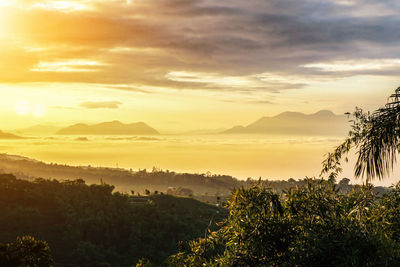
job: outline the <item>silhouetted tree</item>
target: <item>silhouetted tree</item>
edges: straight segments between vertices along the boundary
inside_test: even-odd
[[[321,174],[330,173],[335,176],[342,171],[341,160],[344,156],[346,163],[348,160],[346,156],[351,149],[355,149],[358,155],[357,161],[355,165],[355,177],[361,177],[365,176],[368,181],[375,178],[382,179],[392,171],[400,146],[400,86],[389,98],[386,105],[372,113],[366,112],[357,107],[353,115],[351,129],[346,140],[331,153],[329,153],[323,163],[323,169]]]
[[[338,185],[341,186],[348,186],[350,182],[350,179],[346,178],[344,178],[340,180]]]

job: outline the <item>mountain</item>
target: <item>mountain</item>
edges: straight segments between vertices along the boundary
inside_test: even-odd
[[[321,110],[316,113],[307,115],[299,112],[285,112],[273,117],[263,117],[248,126],[236,126],[223,132],[225,134],[264,134],[279,135],[283,134],[300,135],[330,135],[334,136],[339,135],[345,135],[348,131],[348,118],[344,115],[337,115],[328,110]]]
[[[84,134],[91,135],[155,135],[160,133],[154,129],[143,122],[139,122],[130,124],[125,124],[118,121],[113,121],[109,122],[105,122],[97,124],[89,125],[81,123],[70,126],[59,130],[56,134],[69,135],[80,135]]]
[[[38,163],[41,162],[35,159],[22,156],[18,155],[9,154],[5,153],[1,153],[0,155],[0,159],[2,159],[4,161],[13,161],[11,162],[25,161],[34,163]]]
[[[0,139],[23,139],[23,137],[15,135],[10,133],[5,133],[7,132],[0,131]]]

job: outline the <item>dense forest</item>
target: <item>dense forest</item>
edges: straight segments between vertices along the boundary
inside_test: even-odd
[[[88,185],[82,180],[64,181],[37,179],[33,181],[21,180],[12,175],[0,175],[0,241],[0,266],[54,266],[95,266],[394,266],[400,264],[400,223],[398,215],[400,211],[400,184],[383,194],[376,193],[372,185],[350,186],[345,179],[336,184],[334,180],[308,179],[302,180],[303,185],[290,188],[281,192],[271,189],[262,181],[254,182],[250,187],[236,188],[223,209],[186,197],[179,197],[149,192],[148,196],[135,196],[112,191],[114,187],[108,184]]]
[[[11,175],[0,175],[0,242],[11,243],[19,236],[31,236],[38,240],[45,240],[48,244],[55,262],[60,266],[95,266],[112,262],[112,266],[130,266],[140,259],[145,258],[156,264],[160,264],[170,255],[177,252],[180,241],[185,241],[204,236],[206,229],[217,229],[216,223],[227,215],[224,209],[189,198],[157,194],[141,197],[124,195],[117,192],[113,193],[114,186],[104,184],[87,186],[83,180],[79,180],[59,182],[55,180],[38,179],[33,181],[20,180]]]

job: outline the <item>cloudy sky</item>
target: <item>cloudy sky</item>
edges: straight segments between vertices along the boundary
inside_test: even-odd
[[[356,105],[372,110],[384,104],[386,97],[399,85],[400,63],[400,2],[393,0],[228,0],[81,0],[77,1],[0,0],[0,91],[3,96],[0,100],[0,116],[5,128],[16,128],[41,123],[65,124],[78,121],[93,122],[118,119],[124,122],[144,121],[159,129],[167,131],[188,129],[228,127],[238,124],[248,124],[262,116],[274,115],[287,110],[312,113],[322,109],[329,109],[337,113],[352,111]]]

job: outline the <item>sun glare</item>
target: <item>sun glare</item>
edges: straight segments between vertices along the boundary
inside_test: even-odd
[[[28,103],[24,101],[21,101],[15,104],[15,110],[17,114],[23,116],[27,115],[30,111],[30,108]]]
[[[45,115],[47,110],[45,105],[40,103],[37,103],[32,105],[25,101],[20,101],[15,104],[15,111],[18,115],[22,116],[26,116],[30,114],[34,116],[35,117],[42,117]]]

